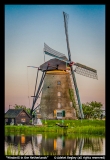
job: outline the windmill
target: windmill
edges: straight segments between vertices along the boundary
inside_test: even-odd
[[[45,42],[44,45],[44,53],[47,55],[54,57],[55,58],[48,61],[41,65],[38,69],[38,71],[41,70],[42,72],[42,76],[36,93],[36,95],[34,91],[34,95],[33,102],[31,112],[31,114],[34,109],[34,106],[36,102],[36,101],[41,93],[42,91],[41,101],[40,105],[42,118],[44,118],[48,117],[53,114],[53,118],[55,117],[63,119],[62,118],[66,117],[65,114],[67,115],[67,113],[73,117],[76,115],[75,111],[77,111],[78,118],[84,118],[83,109],[82,111],[82,106],[76,81],[75,74],[76,73],[92,78],[97,79],[97,71],[94,69],[86,66],[82,64],[73,62],[71,59],[71,54],[69,45],[68,32],[68,14],[64,12],[63,11],[64,20],[64,24],[66,39],[68,55],[67,59],[66,55],[50,48]],[[68,96],[67,91],[68,87],[70,92],[72,88],[73,89],[72,96],[73,96],[72,103],[74,103],[74,110],[72,106],[70,109],[69,102],[70,100]],[[73,65],[77,67],[73,71]],[[37,71],[36,83],[37,83],[38,73]],[[59,106],[56,110],[56,102]],[[57,86],[55,86],[56,80],[57,82]],[[58,95],[59,93],[60,101],[58,97]],[[56,89],[58,94],[56,95]],[[61,98],[61,93],[62,94],[62,101]],[[62,86],[61,88],[61,84],[62,82]],[[36,89],[36,85],[35,83],[35,87]],[[63,104],[61,107],[61,103]],[[51,96],[54,95],[54,97]]]

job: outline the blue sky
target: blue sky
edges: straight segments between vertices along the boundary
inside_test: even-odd
[[[66,43],[66,39],[64,27],[63,11],[69,14],[68,28],[70,48],[71,52],[71,57],[73,61],[83,64],[92,68],[96,69],[98,74],[98,80],[91,79],[80,75],[76,74],[76,78],[81,100],[82,103],[97,101],[102,103],[105,108],[105,5],[5,5],[5,110],[9,109],[9,105],[15,106],[15,104],[24,105],[28,107],[32,107],[32,95],[34,94],[34,90],[36,74],[37,70],[32,68],[27,68],[28,65],[39,66],[44,62],[44,57],[43,48],[45,43],[55,50],[65,54],[68,58]],[[46,55],[46,61],[52,58],[52,57]],[[36,102],[39,103],[40,99]],[[41,72],[39,76],[40,79]]]

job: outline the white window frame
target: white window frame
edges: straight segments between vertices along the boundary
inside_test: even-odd
[[[60,111],[56,111],[56,116],[58,119],[62,119],[63,116],[62,111],[61,109]],[[60,112],[61,115],[60,116],[58,115]]]

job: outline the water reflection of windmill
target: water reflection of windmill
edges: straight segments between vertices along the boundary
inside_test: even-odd
[[[31,112],[32,113],[35,104],[38,97],[42,90],[41,104],[40,102],[41,112],[41,116],[43,119],[47,117],[50,119],[69,119],[75,119],[77,114],[79,118],[84,118],[83,112],[78,89],[75,76],[75,72],[84,76],[86,76],[92,78],[97,79],[97,72],[96,70],[86,66],[79,63],[72,62],[68,36],[68,25],[67,27],[68,21],[68,16],[64,11],[63,13],[66,38],[68,54],[68,58],[63,54],[54,50],[44,43],[44,53],[47,55],[54,57],[54,59],[52,59],[46,62],[39,67],[38,71],[40,70],[42,71],[42,75],[38,89],[33,101]],[[77,67],[73,71],[73,65]],[[50,86],[51,83],[51,88]],[[50,108],[49,110],[47,109]]]
[[[82,153],[82,151],[84,144],[84,138],[81,138],[79,141],[79,155],[83,154]]]
[[[32,151],[33,155],[40,155],[40,151],[42,140],[42,134],[37,134],[36,136],[32,136],[32,140],[31,143],[32,147]]]
[[[58,155],[61,155],[61,150],[64,148],[65,144],[64,137],[63,136],[61,137],[57,137],[57,139],[54,139],[54,150],[57,150]]]
[[[63,134],[62,136],[58,136],[58,137],[54,139],[54,151],[56,151],[56,154],[59,155],[76,155],[77,144],[77,140],[76,139],[72,139],[72,140],[68,138],[66,138]]]

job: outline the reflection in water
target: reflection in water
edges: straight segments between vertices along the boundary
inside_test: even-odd
[[[21,143],[24,144],[25,144],[25,136],[23,135],[21,135]]]
[[[82,151],[84,143],[84,139],[82,138],[81,137],[79,144],[79,155],[82,155]]]
[[[42,139],[42,134],[37,134],[36,136],[32,136],[32,140],[31,143],[32,147],[32,151],[33,155],[40,155],[40,151]]]
[[[57,137],[57,139],[54,139],[54,150],[56,150],[57,151],[58,155],[61,155],[61,151],[65,146],[65,141],[63,136],[61,137]]]
[[[26,136],[23,134],[21,135],[14,136],[14,135],[5,136],[5,149],[7,149],[8,145],[11,144],[12,144],[17,151],[18,147],[17,146],[20,142],[21,150],[21,155],[25,155],[23,154],[30,155],[49,155],[53,153],[55,155],[105,155],[105,138],[99,137],[95,138],[93,137],[89,137],[83,138],[85,137],[78,138],[74,138],[76,137],[71,138],[67,135],[58,135],[40,134],[28,136]]]
[[[85,138],[84,146],[83,147],[83,151],[86,152],[84,151],[90,152],[91,150],[93,154],[99,154],[100,155],[102,151],[103,153],[103,151],[105,148],[105,139],[100,137],[97,138]],[[104,153],[105,155],[105,150]]]

